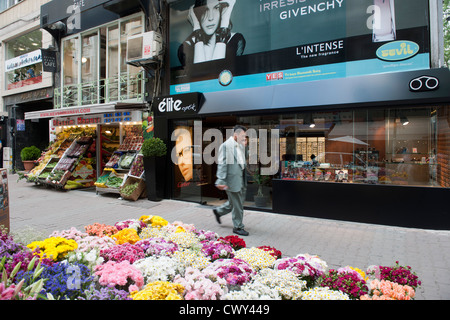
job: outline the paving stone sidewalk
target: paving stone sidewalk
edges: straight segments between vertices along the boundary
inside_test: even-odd
[[[450,231],[442,231],[405,228],[337,221],[246,210],[244,220],[245,225],[250,234],[245,240],[248,246],[270,245],[278,249],[287,257],[302,253],[316,254],[326,261],[331,269],[348,265],[364,269],[373,264],[394,265],[397,260],[402,265],[410,265],[422,281],[422,287],[418,289],[416,300],[450,300]],[[160,215],[170,222],[179,221],[190,224],[194,224],[197,228],[215,231],[221,236],[232,235],[232,223],[229,215],[222,218],[222,224],[217,224],[212,212],[212,206],[172,200],[153,202],[143,199],[133,202],[120,199],[116,194],[97,194],[92,190],[82,190],[60,191],[17,180],[18,175],[9,175],[9,186],[11,230],[12,234],[31,228],[48,235],[55,230],[62,230],[75,227],[82,231],[85,225],[97,222],[110,224],[130,218],[138,218],[142,215]]]

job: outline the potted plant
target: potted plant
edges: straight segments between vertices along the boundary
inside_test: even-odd
[[[154,137],[144,141],[141,151],[144,158],[144,168],[148,199],[152,201],[160,201],[164,197],[165,179],[164,175],[165,173],[165,164],[164,157],[167,152],[167,147],[163,140]]]
[[[257,192],[254,197],[255,206],[260,207],[266,207],[267,205],[267,197],[268,196],[263,193],[263,186],[267,184],[270,180],[270,176],[265,175],[261,175],[259,170],[256,171],[251,173],[253,178],[253,180],[257,185],[258,187]]]
[[[29,172],[35,165],[35,160],[37,160],[41,155],[41,151],[35,146],[29,146],[31,147],[26,147],[22,149],[20,155],[21,155],[21,159],[23,163],[25,170],[25,171]]]

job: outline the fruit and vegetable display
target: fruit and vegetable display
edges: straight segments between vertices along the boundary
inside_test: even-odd
[[[107,179],[105,185],[110,188],[115,188],[115,189],[119,188],[122,184],[123,182],[123,178],[114,175],[110,175]]]
[[[139,182],[137,182],[125,186],[121,188],[121,194],[128,196],[132,196],[131,195],[137,188],[139,184]]]
[[[105,166],[108,168],[117,168],[118,166],[119,161],[121,157],[121,154],[119,153],[114,153],[111,157],[107,164]]]
[[[53,183],[57,183],[61,181],[65,173],[65,171],[61,170],[55,170],[51,172],[50,172],[47,179],[48,180]]]
[[[138,154],[135,159],[130,169],[130,173],[129,174],[135,177],[141,177],[141,176],[144,171],[143,155],[142,154]]]
[[[27,181],[39,184],[45,184],[57,187],[64,187],[68,183],[70,185],[65,189],[71,189],[77,187],[86,187],[95,181],[96,176],[96,172],[92,166],[92,161],[87,163],[84,157],[90,158],[95,157],[95,142],[94,138],[97,131],[93,128],[68,128],[58,134],[54,142],[41,155],[39,159],[39,164],[31,171],[26,175]],[[74,183],[68,181],[74,171],[81,171],[85,179],[94,180],[92,181],[85,181]],[[95,158],[93,162],[95,166]]]
[[[129,169],[131,166],[136,155],[135,153],[128,152],[121,156],[119,163],[119,167],[125,169]]]

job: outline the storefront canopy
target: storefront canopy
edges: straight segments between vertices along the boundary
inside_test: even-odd
[[[147,104],[139,103],[112,103],[108,104],[97,104],[75,107],[67,107],[58,109],[38,110],[40,111],[26,112],[25,115],[25,120],[50,118],[65,117],[72,116],[103,113],[112,112],[119,110],[123,111],[126,110],[141,110],[145,108]]]
[[[373,75],[351,77],[282,85],[204,93],[205,102],[198,114],[203,115],[261,111],[272,112],[297,108],[309,108],[353,106],[414,104],[421,103],[445,103],[450,101],[450,72],[448,68],[441,68],[403,72],[396,72]],[[426,88],[426,79],[436,79],[432,86]],[[420,81],[424,85],[420,88],[412,86]]]

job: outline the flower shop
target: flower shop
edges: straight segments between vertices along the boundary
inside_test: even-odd
[[[329,268],[327,262],[313,254],[301,253],[295,256],[287,256],[269,244],[252,247],[247,246],[245,240],[235,235],[221,237],[215,232],[200,229],[180,221],[169,222],[162,217],[150,215],[118,222],[113,225],[98,223],[86,225],[82,231],[75,228],[55,231],[44,239],[36,239],[29,243],[17,240],[4,228],[0,228],[0,300],[412,300],[421,282],[410,266],[401,266],[398,261],[389,266],[376,265],[370,266],[343,266],[337,269]]]

